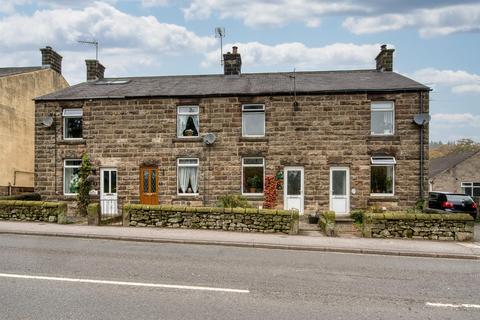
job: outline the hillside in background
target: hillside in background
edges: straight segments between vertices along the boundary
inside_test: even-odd
[[[429,154],[431,159],[443,157],[451,154],[458,153],[473,151],[480,151],[480,144],[470,139],[465,138],[454,142],[450,142],[444,143],[440,141],[436,142],[432,141],[429,145],[430,149]]]

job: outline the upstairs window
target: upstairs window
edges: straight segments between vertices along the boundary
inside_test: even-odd
[[[177,137],[181,138],[188,137],[199,137],[199,106],[179,106],[177,109]]]
[[[65,140],[72,139],[70,140],[77,139],[82,139],[83,135],[83,113],[82,109],[63,109],[63,123],[64,127],[63,136]]]
[[[394,103],[390,101],[386,101],[384,102],[371,102],[371,135],[394,135]]]
[[[265,137],[265,105],[242,105],[242,137]]]
[[[248,194],[259,195],[263,194],[264,182],[264,158],[242,158],[242,194]]]
[[[78,175],[81,164],[81,160],[64,160],[64,174],[63,178],[64,190],[64,195],[76,195],[78,191],[78,185],[79,177]]]
[[[198,195],[199,185],[199,159],[195,158],[178,158],[177,161],[177,187],[179,195]]]
[[[394,168],[396,161],[394,157],[371,157],[371,195],[388,196],[394,196]]]

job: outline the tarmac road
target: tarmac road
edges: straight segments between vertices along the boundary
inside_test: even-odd
[[[248,319],[480,319],[480,261],[349,254],[177,244],[142,243],[118,241],[12,235],[0,235],[0,319]]]

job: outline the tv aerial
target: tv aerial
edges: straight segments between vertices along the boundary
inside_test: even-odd
[[[98,49],[99,45],[98,41],[94,39],[95,40],[90,41],[82,40],[78,40],[79,43],[88,44],[86,45],[91,45],[95,46],[96,56],[95,60],[96,59],[98,62]]]
[[[220,58],[221,63],[222,67],[224,62],[223,59],[223,39],[225,36],[225,28],[223,27],[216,27],[215,30],[215,38],[220,38],[221,60]]]

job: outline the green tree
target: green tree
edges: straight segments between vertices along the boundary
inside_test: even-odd
[[[90,193],[92,186],[91,176],[92,174],[92,165],[89,158],[88,154],[84,153],[82,157],[82,161],[81,165],[79,169],[78,178],[79,176],[78,187],[77,204],[79,213],[82,217],[87,215],[87,208],[90,201],[89,193]]]

